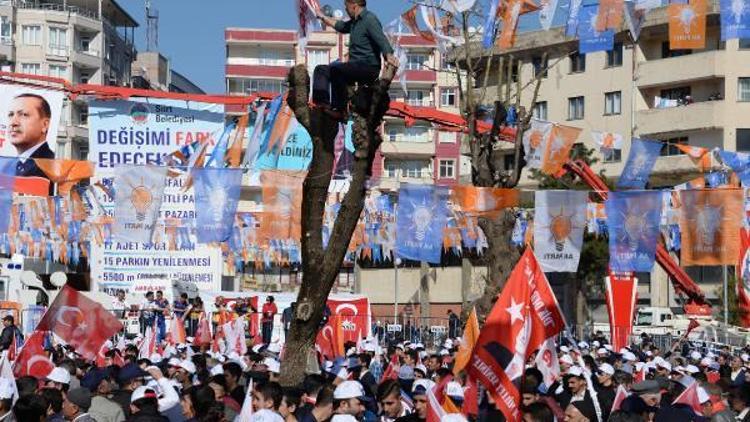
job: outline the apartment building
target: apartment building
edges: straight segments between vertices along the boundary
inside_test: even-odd
[[[286,88],[286,79],[289,68],[299,63],[305,63],[310,73],[318,65],[346,59],[348,37],[337,33],[331,29],[311,34],[304,49],[299,46],[296,31],[276,29],[227,28],[225,32],[226,54],[225,76],[227,92],[231,95],[245,95],[256,92],[269,92],[282,93]],[[407,127],[402,119],[386,118],[383,130],[384,141],[373,167],[373,175],[381,180],[381,188],[395,190],[400,182],[429,183],[448,185],[457,183],[459,170],[459,144],[457,134],[437,131],[427,122],[417,122]],[[404,34],[401,38],[401,44],[407,51],[405,67],[406,93],[397,80],[391,86],[391,99],[417,107],[434,107],[453,112],[458,112],[458,96],[455,79],[450,69],[446,68],[441,55],[434,44],[414,35]]]
[[[0,68],[6,71],[63,78],[77,84],[129,85],[131,77],[131,62],[137,57],[133,39],[137,22],[114,0],[0,0]],[[58,140],[56,156],[77,159],[86,159],[88,152],[87,108],[85,102],[65,100]]]
[[[634,42],[625,27],[615,34],[614,50],[583,55],[577,52],[578,40],[564,35],[564,28],[521,33],[512,49],[495,52],[493,59],[511,56],[521,64],[508,75],[501,75],[504,81],[510,81],[514,93],[517,77],[526,85],[521,94],[524,107],[530,107],[535,117],[583,129],[578,141],[598,151],[590,133],[597,130],[621,133],[624,137],[624,149],[607,160],[597,153],[600,161],[593,166],[596,172],[602,171],[611,181],[616,181],[627,160],[632,137],[666,141],[650,181],[650,188],[667,188],[699,176],[699,172],[689,157],[680,152],[674,144],[711,148],[717,147],[733,151],[750,151],[750,45],[750,40],[720,40],[719,1],[711,1],[709,5],[706,48],[701,50],[670,50],[666,7],[652,10],[648,13],[638,41]],[[676,306],[675,295],[665,273],[658,268],[650,274],[641,274],[641,290],[639,297],[659,306]],[[688,267],[687,271],[701,286],[709,299],[715,300],[723,279],[722,267]],[[544,71],[536,104],[531,104],[534,84],[527,84]],[[533,189],[535,182],[524,172],[519,187]],[[505,164],[508,169],[513,165],[512,147],[507,145]],[[496,73],[488,79],[495,82],[498,78]],[[547,53],[547,63],[541,62]]]

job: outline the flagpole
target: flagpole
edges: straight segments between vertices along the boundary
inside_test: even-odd
[[[394,320],[393,324],[397,324],[398,312],[398,267],[401,263],[401,259],[397,257],[394,260]]]
[[[725,343],[728,344],[728,330],[729,326],[728,321],[728,275],[727,266],[723,264],[723,297],[724,317],[725,328],[724,326],[725,333]]]

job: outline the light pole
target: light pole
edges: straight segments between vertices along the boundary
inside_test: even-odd
[[[394,320],[393,324],[397,324],[398,310],[398,267],[401,263],[401,259],[397,257],[394,260]]]

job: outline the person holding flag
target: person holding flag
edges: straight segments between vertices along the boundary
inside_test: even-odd
[[[23,339],[23,335],[15,324],[14,317],[11,315],[7,315],[2,319],[4,328],[0,334],[0,352],[10,349],[15,339],[16,347],[20,347],[22,343]]]

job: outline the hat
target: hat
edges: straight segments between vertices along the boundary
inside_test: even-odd
[[[563,355],[562,355],[559,360],[560,363],[564,363],[569,365],[573,365],[574,363],[574,362],[571,356],[567,354]]]
[[[427,371],[428,373],[426,366],[422,364],[416,364],[414,368],[415,371],[420,371],[423,375],[427,375]]]
[[[701,359],[699,365],[701,366],[708,367],[711,365],[712,361],[712,359],[708,357],[705,357]]]
[[[135,389],[131,395],[131,404],[142,398],[150,398],[159,399],[154,389],[144,386],[140,386]]]
[[[399,379],[410,380],[414,379],[414,370],[411,366],[405,365],[400,367],[399,371],[398,376]]]
[[[440,422],[466,422],[467,420],[462,414],[456,413],[448,413],[450,414],[446,414],[441,417]]]
[[[656,363],[657,368],[658,367],[664,369],[671,372],[672,368],[672,365],[668,362],[667,361],[663,359]]]
[[[464,391],[462,386],[458,382],[452,381],[447,383],[445,390],[446,395],[452,398],[456,397],[462,399],[464,398]]]
[[[161,355],[157,353],[153,353],[149,358],[149,359],[152,363],[156,364],[162,361],[162,357]]]
[[[634,394],[640,395],[649,394],[656,394],[660,392],[660,388],[658,382],[653,380],[646,380],[639,382],[632,385],[631,390]]]
[[[181,362],[181,360],[177,358],[173,357],[168,360],[168,365],[174,367],[179,367]]]
[[[270,358],[266,358],[263,362],[266,366],[267,367],[269,372],[279,374],[280,372],[280,363],[278,360]]]
[[[698,351],[692,351],[690,354],[690,358],[694,360],[699,360],[703,357],[702,356]]]
[[[65,369],[60,367],[56,367],[47,375],[46,380],[56,382],[62,384],[70,384],[71,378],[70,373]]]
[[[450,354],[448,350],[444,349],[441,349],[439,353],[440,356],[448,356]]]
[[[412,395],[424,395],[427,391],[431,389],[436,385],[434,381],[427,379],[417,379],[412,386]]]
[[[572,366],[568,371],[567,375],[572,376],[583,378],[583,369],[577,366]]]
[[[215,365],[215,366],[211,368],[210,373],[212,376],[219,375],[224,373],[222,365]]]
[[[194,374],[197,370],[196,366],[195,365],[192,361],[188,360],[184,360],[179,363],[178,367],[185,370],[186,371],[191,374]]]
[[[599,348],[601,344],[600,342],[595,340],[595,341],[592,342],[592,346],[595,348]]]
[[[66,396],[67,400],[71,402],[76,405],[85,412],[89,409],[91,405],[92,395],[90,390],[86,388],[79,387],[68,391]]]
[[[364,390],[362,386],[358,381],[353,381],[349,380],[345,381],[338,385],[334,391],[334,399],[339,400],[349,399],[354,398],[361,398],[365,396]]]
[[[691,374],[695,374],[700,372],[700,369],[693,365],[687,365],[685,368],[686,371]]]
[[[14,381],[6,378],[0,378],[0,399],[8,399],[8,400],[12,399],[14,395],[17,395],[17,390]]]
[[[346,414],[336,414],[331,418],[331,422],[358,422],[358,421],[354,416]]]
[[[578,344],[578,347],[581,349],[589,349],[589,345],[588,343],[584,341],[580,341]]]
[[[248,421],[249,422],[284,422],[284,418],[279,414],[269,409],[262,409],[254,412]]]
[[[599,372],[600,372],[607,375],[614,375],[615,371],[614,367],[608,363],[604,363],[599,366]]]
[[[144,377],[148,374],[134,363],[128,363],[121,368],[118,374],[118,382],[123,385],[133,379],[138,378]]]
[[[93,368],[85,374],[81,380],[80,385],[86,388],[92,392],[96,391],[101,383],[107,376],[107,374],[104,369],[97,368]]]
[[[597,354],[602,355],[606,355],[610,352],[606,349],[604,348],[600,348],[597,350]]]
[[[570,350],[568,346],[564,345],[560,346],[560,351],[564,353],[568,353]]]

